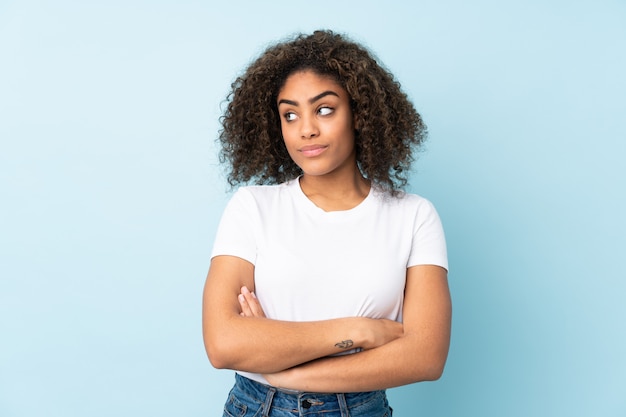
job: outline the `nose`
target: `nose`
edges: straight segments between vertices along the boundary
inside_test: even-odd
[[[301,125],[301,139],[310,139],[315,137],[319,135],[319,130],[316,122],[313,117],[303,117]]]

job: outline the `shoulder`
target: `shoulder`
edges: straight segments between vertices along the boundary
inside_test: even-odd
[[[260,199],[271,198],[278,195],[282,194],[290,188],[293,184],[293,180],[282,183],[273,185],[252,185],[242,186],[237,189],[234,194],[233,198],[237,197],[240,198],[249,198]]]
[[[273,185],[251,185],[239,187],[234,193],[231,198],[231,204],[239,204],[244,205],[250,208],[255,207],[259,208],[277,204],[291,198],[290,188],[293,187],[293,181],[289,181],[284,183]]]
[[[376,188],[373,191],[375,198],[379,205],[392,207],[397,209],[413,211],[434,211],[435,209],[433,203],[429,200],[421,195],[400,191],[395,195],[391,195],[389,192]]]
[[[406,192],[401,192],[395,195],[383,191],[377,190],[374,194],[377,206],[378,219],[385,218],[392,224],[402,224],[416,230],[421,228],[426,224],[440,227],[441,221],[440,217],[433,203],[428,199],[420,195]]]

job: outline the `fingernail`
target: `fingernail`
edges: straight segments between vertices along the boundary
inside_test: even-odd
[[[253,292],[251,293],[252,297],[256,299],[257,298],[255,293]]]
[[[245,286],[244,285],[241,289],[241,292],[244,294],[249,293],[249,291],[247,287]]]

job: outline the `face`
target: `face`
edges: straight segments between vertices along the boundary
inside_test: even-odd
[[[319,75],[311,71],[302,71],[294,73],[288,77],[283,87],[279,92],[277,99],[283,137],[287,149],[292,159],[303,171],[304,175],[321,176],[356,171],[356,157],[353,122],[353,117],[348,93],[332,78]]]

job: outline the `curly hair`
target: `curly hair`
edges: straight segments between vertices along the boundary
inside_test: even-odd
[[[276,184],[296,177],[303,172],[291,159],[283,142],[276,97],[289,76],[297,71],[310,70],[322,76],[330,76],[347,91],[350,97],[354,120],[356,155],[359,168],[364,176],[382,188],[394,193],[407,184],[406,174],[413,160],[413,152],[426,138],[426,126],[392,74],[378,63],[371,53],[363,47],[332,31],[316,31],[310,35],[300,34],[291,39],[271,46],[253,62],[231,85],[232,90],[227,97],[227,107],[220,121],[222,125],[219,135],[221,144],[220,161],[229,163],[230,171],[228,181],[232,187],[239,183]]]

